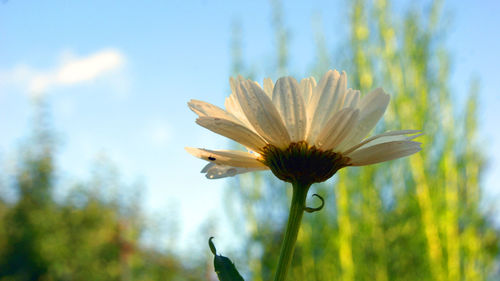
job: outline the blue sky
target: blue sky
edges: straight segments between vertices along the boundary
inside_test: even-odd
[[[264,73],[270,68],[267,59],[272,56],[274,45],[271,24],[271,6],[267,1],[23,1],[10,0],[0,6],[0,161],[3,171],[9,171],[19,144],[28,134],[33,115],[33,97],[43,95],[51,109],[53,124],[61,141],[57,162],[62,178],[87,178],[95,161],[104,155],[116,165],[126,182],[141,181],[146,188],[143,192],[143,205],[148,213],[169,216],[170,205],[179,209],[173,214],[180,224],[185,237],[193,237],[205,218],[222,214],[222,193],[228,182],[224,180],[209,181],[198,172],[205,164],[184,152],[183,146],[223,148],[229,144],[225,139],[196,126],[194,114],[187,109],[186,102],[192,98],[205,100],[221,106],[229,92],[231,23],[236,19],[242,24],[244,56],[251,66]],[[487,191],[493,199],[498,194],[495,182],[500,179],[500,134],[498,130],[500,95],[499,91],[500,39],[498,35],[500,2],[491,0],[474,6],[468,1],[447,1],[446,8],[452,19],[447,42],[453,57],[452,89],[459,96],[464,96],[473,75],[481,80],[480,110],[481,140],[490,159],[484,183]],[[334,51],[347,27],[342,1],[286,1],[284,18],[287,28],[293,32],[291,39],[291,68],[300,71],[296,75],[304,75],[311,65],[315,53],[312,18],[320,14],[329,46]],[[333,34],[331,26],[341,32]]]

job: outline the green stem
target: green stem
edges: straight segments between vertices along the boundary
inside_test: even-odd
[[[286,280],[287,272],[292,260],[295,245],[303,214],[304,213],[305,203],[310,184],[293,183],[293,193],[289,216],[286,230],[283,242],[282,243],[278,265],[274,281],[282,281]]]

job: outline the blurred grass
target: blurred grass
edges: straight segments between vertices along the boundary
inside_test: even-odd
[[[323,63],[331,61],[324,45],[325,40],[317,40],[319,54],[309,73],[323,73],[329,68],[345,69],[350,79],[349,87],[359,89],[365,94],[377,87],[383,87],[391,96],[391,102],[383,121],[375,130],[422,129],[425,134],[418,139],[423,143],[423,151],[408,158],[368,167],[343,169],[329,182],[315,186],[315,192],[327,197],[327,207],[323,211],[305,216],[289,278],[293,280],[435,280],[439,281],[474,280],[498,280],[498,230],[492,225],[492,214],[480,209],[482,193],[479,183],[484,161],[483,153],[477,143],[477,83],[473,83],[464,109],[458,106],[457,96],[450,93],[449,75],[450,63],[445,44],[446,23],[442,16],[443,1],[435,1],[420,11],[415,4],[396,19],[389,1],[381,0],[371,1],[346,1],[346,12],[349,16],[350,29],[344,56],[336,59],[336,65]],[[251,174],[236,178],[227,193],[230,203],[228,213],[233,215],[237,224],[247,220],[249,235],[240,263],[249,265],[248,274],[252,280],[271,280],[286,215],[290,194],[284,184],[262,174]],[[287,39],[283,34],[293,34],[274,16],[276,58],[274,78],[297,70],[287,69]],[[279,1],[272,1],[275,15],[281,15],[282,8]],[[325,34],[316,34],[320,39],[336,32],[325,28]],[[234,205],[243,205],[243,211],[237,214]],[[241,67],[244,60],[240,57],[234,57]]]

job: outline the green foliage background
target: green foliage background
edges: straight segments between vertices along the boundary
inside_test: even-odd
[[[378,280],[434,280],[438,281],[475,280],[498,280],[499,234],[491,222],[492,215],[480,207],[482,196],[480,182],[484,158],[477,142],[477,83],[472,83],[465,107],[459,107],[449,82],[450,59],[445,46],[441,1],[435,1],[424,11],[414,8],[396,19],[388,1],[379,0],[346,1],[344,8],[351,29],[340,52],[331,52],[324,42],[329,34],[339,35],[331,28],[315,27],[317,49],[316,58],[305,72],[314,74],[317,78],[329,68],[345,69],[350,76],[349,86],[366,92],[381,86],[391,95],[390,108],[375,131],[406,129],[422,129],[426,134],[419,139],[423,142],[423,151],[409,158],[367,167],[344,169],[326,183],[314,185],[311,193],[320,193],[326,200],[326,207],[320,212],[305,215],[290,273],[289,280],[338,280],[347,281]],[[8,199],[4,191],[0,198],[0,280],[214,280],[208,248],[193,254],[187,259],[167,250],[152,248],[141,240],[148,227],[148,220],[138,206],[135,196],[127,196],[137,188],[123,184],[111,170],[101,166],[90,180],[65,186],[69,192],[61,199],[54,196],[58,172],[53,164],[57,149],[42,106],[34,127],[32,137],[21,149],[14,174],[1,189],[14,191],[16,200]],[[227,190],[227,213],[231,215],[238,229],[246,228],[248,234],[240,248],[230,256],[247,280],[271,280],[277,260],[291,192],[289,187],[265,173],[251,173],[234,178]],[[272,1],[273,13],[271,22],[276,34],[273,73],[266,74],[276,77],[297,71],[289,68],[289,36],[294,32],[286,28],[280,1]],[[259,76],[256,70],[247,66],[241,44],[244,34],[236,21],[232,43],[233,73],[249,77]],[[105,195],[103,190],[115,189],[117,194]]]
[[[413,6],[402,17],[396,18],[391,10],[390,1],[381,0],[369,1],[346,1],[346,13],[350,26],[347,42],[339,56],[332,58],[323,38],[329,34],[337,35],[336,30],[316,31],[318,56],[310,72],[317,74],[316,78],[330,68],[345,69],[350,77],[349,86],[365,93],[382,86],[391,96],[391,103],[382,123],[377,126],[376,131],[407,129],[422,129],[425,134],[418,139],[423,143],[423,151],[409,158],[367,167],[343,169],[329,182],[314,185],[312,192],[321,194],[327,201],[327,208],[320,212],[305,215],[289,278],[291,280],[340,280],[345,281],[384,280],[498,280],[498,232],[491,223],[491,214],[480,210],[482,192],[479,185],[484,159],[477,143],[477,83],[472,83],[465,108],[458,107],[456,96],[450,92],[449,77],[450,63],[444,40],[446,22],[442,18],[442,1],[433,1],[425,11]],[[248,272],[252,280],[271,280],[276,263],[291,192],[290,188],[271,177],[256,173],[237,177],[228,189],[229,214],[234,214],[236,224],[246,221],[250,233],[239,264],[248,264]],[[275,29],[276,58],[273,77],[296,71],[288,68],[288,33],[294,34],[283,25],[281,3],[274,1],[273,25]],[[244,69],[244,58],[235,56],[235,73],[258,74]]]
[[[27,142],[22,145],[13,175],[2,173],[2,178],[8,177],[7,185],[1,187],[0,208],[0,281],[61,280],[199,280],[207,273],[205,256],[183,260],[177,255],[156,245],[158,248],[148,247],[142,238],[146,231],[151,231],[152,221],[145,216],[138,206],[137,196],[138,186],[131,186],[123,183],[111,165],[105,162],[97,165],[90,180],[61,185],[58,181],[59,176],[54,163],[57,147],[54,134],[50,127],[50,118],[43,103],[39,103],[33,131]],[[65,190],[63,198],[56,198],[56,186]],[[12,200],[8,194],[14,194],[17,199]]]

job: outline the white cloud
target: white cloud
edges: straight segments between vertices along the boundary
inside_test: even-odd
[[[125,65],[125,57],[119,50],[113,49],[104,49],[87,56],[81,57],[73,56],[67,53],[62,53],[59,65],[51,69],[40,71],[25,65],[20,65],[9,71],[4,71],[0,72],[0,85],[7,85],[11,84],[18,85],[26,85],[28,93],[35,96],[42,95],[57,87],[87,83],[113,72],[120,70]]]
[[[29,79],[35,75],[35,74],[32,68],[28,66],[23,64],[18,65],[12,69],[7,71],[3,70],[0,70],[0,86],[15,85],[22,85],[27,83],[25,82],[29,81]]]

